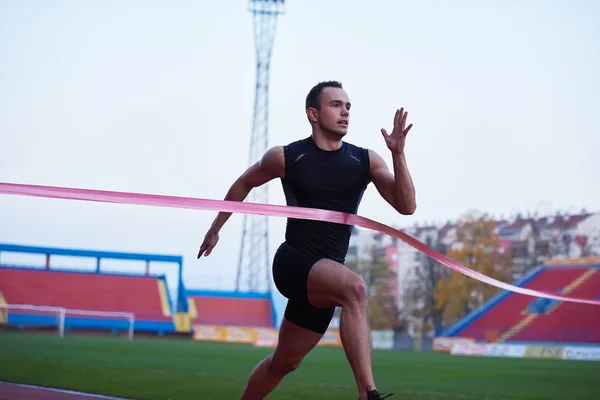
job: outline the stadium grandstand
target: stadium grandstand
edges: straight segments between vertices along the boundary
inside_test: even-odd
[[[276,312],[270,293],[245,293],[221,291],[188,290],[187,294],[189,307],[189,312],[192,323],[202,325],[238,326],[247,327],[255,327],[272,328],[276,326]]]
[[[476,341],[496,343],[544,343],[567,344],[585,344],[600,343],[600,313],[597,306],[565,302],[543,298],[536,298],[506,291],[503,291],[484,304],[480,308],[469,314],[445,332],[440,337],[453,337],[468,338]],[[516,283],[517,286],[550,293],[590,299],[600,298],[600,257],[588,257],[586,258],[553,260],[532,270]]]
[[[45,263],[43,267],[0,262],[0,326],[6,329],[63,329],[67,333],[73,331],[108,331],[116,334],[125,332],[163,335],[172,334],[192,334],[195,326],[230,326],[273,329],[276,324],[276,313],[270,294],[196,290],[186,290],[182,277],[183,261],[182,256],[114,252],[0,244],[0,261],[6,253],[32,254],[45,256]],[[144,273],[105,272],[101,267],[102,261],[108,259],[120,261],[133,260],[147,263]],[[53,267],[52,259],[57,256],[64,256],[78,258],[92,258],[97,261],[94,271]],[[169,294],[166,274],[150,274],[151,262],[170,263],[178,269],[175,301]],[[57,310],[63,310],[63,322]]]

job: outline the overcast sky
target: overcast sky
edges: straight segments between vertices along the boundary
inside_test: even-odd
[[[390,163],[391,158],[379,131],[383,126],[390,131],[395,108],[405,107],[413,124],[406,147],[409,168],[416,186],[418,207],[415,216],[401,217],[369,187],[358,213],[397,226],[454,219],[473,207],[498,216],[530,211],[587,210],[600,211],[600,176],[598,115],[600,101],[600,2],[590,1],[452,1],[344,1],[290,0],[279,21],[271,64],[269,145],[285,144],[311,134],[303,109],[306,92],[320,80],[341,79],[353,104],[347,141],[376,150]],[[247,166],[255,81],[255,58],[251,19],[247,1],[44,1],[0,0],[0,181],[214,198],[222,198],[230,185]],[[0,242],[35,245],[184,255],[186,286],[232,288],[241,236],[242,215],[233,216],[222,231],[221,241],[209,259],[195,260],[196,252],[215,213],[208,212],[28,198],[2,195],[0,199]],[[272,217],[270,240],[272,252],[283,239],[285,219]],[[270,203],[285,204],[279,181],[270,183]],[[144,270],[142,264],[125,268],[109,262],[107,268]],[[153,272],[173,271],[156,267]],[[72,263],[60,258],[60,265]]]

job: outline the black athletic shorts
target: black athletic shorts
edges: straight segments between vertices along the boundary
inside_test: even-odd
[[[284,315],[287,320],[307,329],[321,334],[325,333],[330,323],[336,307],[321,308],[312,306],[308,301],[307,292],[307,282],[309,273],[314,264],[322,258],[321,257],[304,253],[290,246],[286,243],[282,243],[278,249],[274,257],[272,269],[274,282],[280,293],[288,299]]]

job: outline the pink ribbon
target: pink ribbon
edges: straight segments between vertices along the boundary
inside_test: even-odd
[[[385,233],[404,242],[444,265],[469,277],[502,289],[535,297],[539,297],[584,304],[600,305],[600,299],[589,299],[569,297],[515,286],[492,278],[466,267],[439,253],[407,234],[388,226],[361,216],[333,211],[309,208],[259,204],[255,203],[170,196],[72,188],[4,183],[0,183],[0,193],[16,195],[86,201],[178,208],[251,214],[323,221],[353,225]]]

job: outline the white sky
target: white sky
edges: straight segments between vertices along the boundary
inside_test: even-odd
[[[341,79],[353,103],[348,141],[378,151],[390,163],[391,158],[379,131],[382,126],[390,130],[395,109],[404,106],[413,125],[407,145],[407,159],[417,190],[418,209],[413,217],[398,216],[370,186],[358,214],[399,226],[452,219],[473,208],[499,215],[530,211],[600,209],[600,143],[597,118],[600,102],[600,3],[591,1],[455,1],[346,1],[288,1],[286,13],[280,17],[272,60],[269,145],[287,143],[310,135],[303,108],[306,93],[318,80]],[[255,65],[252,20],[247,1],[44,1],[0,0],[0,181],[165,194],[221,199],[235,178],[247,167],[255,78]],[[220,243],[209,258],[196,261],[197,250],[215,213],[4,196],[0,196],[0,242],[34,245],[175,254],[184,256],[186,286],[232,288],[240,241],[241,215],[233,216],[223,230]],[[272,252],[282,240],[286,220],[272,217],[270,239]],[[270,184],[270,203],[285,204],[279,181]],[[170,271],[161,267],[152,272]]]

